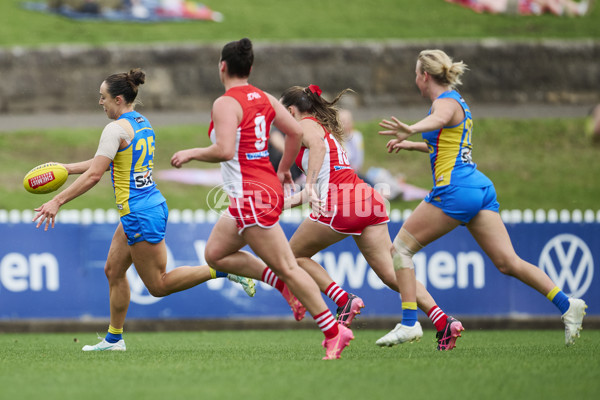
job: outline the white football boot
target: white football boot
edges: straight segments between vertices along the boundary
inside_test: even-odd
[[[580,337],[579,331],[582,330],[582,323],[583,319],[586,314],[585,310],[587,307],[586,303],[580,299],[569,298],[570,307],[561,317],[565,325],[565,342],[566,346],[570,346],[574,344],[576,338]]]
[[[82,349],[82,351],[126,351],[126,346],[124,340],[122,339],[115,343],[110,343],[103,339],[97,344],[92,346],[90,345],[85,345]]]
[[[232,274],[228,274],[227,277],[230,281],[240,284],[248,296],[252,297],[255,295],[256,291],[255,287],[255,283],[253,279]]]
[[[420,323],[417,321],[415,325],[411,327],[406,326],[398,323],[394,329],[384,336],[376,341],[376,344],[380,346],[391,346],[402,343],[407,342],[419,341],[422,336],[423,336],[423,332]]]

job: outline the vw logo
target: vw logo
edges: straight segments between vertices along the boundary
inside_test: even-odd
[[[592,253],[589,248],[583,240],[576,236],[571,234],[560,234],[549,240],[542,250],[539,261],[539,267],[546,272],[556,285],[568,295],[579,298],[583,296],[589,288],[592,282],[594,269]]]
[[[161,300],[161,298],[154,297],[149,293],[142,280],[139,276],[133,264],[132,264],[126,273],[130,288],[131,295],[130,300],[135,303],[143,305],[147,305],[155,303]],[[166,272],[171,271],[174,267],[174,261],[173,256],[167,245],[167,261]]]

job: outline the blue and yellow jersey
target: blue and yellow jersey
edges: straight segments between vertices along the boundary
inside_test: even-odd
[[[136,111],[132,111],[121,115],[119,119],[125,119],[132,125],[135,135],[127,147],[119,150],[111,163],[111,174],[117,207],[121,216],[127,215],[131,212],[147,209],[166,201],[154,183],[152,174],[155,145],[155,133],[146,118]]]
[[[465,117],[457,126],[446,126],[439,130],[422,133],[422,138],[428,146],[432,171],[433,183],[434,188],[449,185],[476,187],[485,186],[492,183],[482,174],[477,173],[476,165],[472,160],[472,134],[473,122],[469,107],[457,91],[451,90],[441,94],[437,99],[450,98],[456,100],[463,109]]]

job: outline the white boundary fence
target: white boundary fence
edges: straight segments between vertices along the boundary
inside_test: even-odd
[[[504,223],[600,223],[600,210],[595,211],[590,209],[584,210],[557,210],[553,209],[547,210],[540,209],[536,210],[527,209],[523,210],[516,209],[512,210],[502,210],[500,213]],[[83,224],[100,223],[118,223],[119,215],[116,209],[83,209],[81,210],[61,210],[57,216],[57,221],[61,223]],[[197,223],[216,222],[219,215],[216,211],[209,210],[174,209],[169,211],[169,221],[173,223]],[[35,214],[33,210],[8,210],[0,209],[0,224],[26,223],[31,221]],[[300,223],[309,213],[309,209],[293,209],[282,212],[281,221],[289,223]],[[390,222],[399,222],[405,220],[412,213],[412,209],[393,209],[390,213]]]

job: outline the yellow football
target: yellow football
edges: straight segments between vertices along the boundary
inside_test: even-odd
[[[63,165],[54,162],[50,162],[38,166],[29,171],[23,179],[23,183],[24,187],[29,193],[42,194],[53,192],[62,186],[68,178],[68,171]]]

